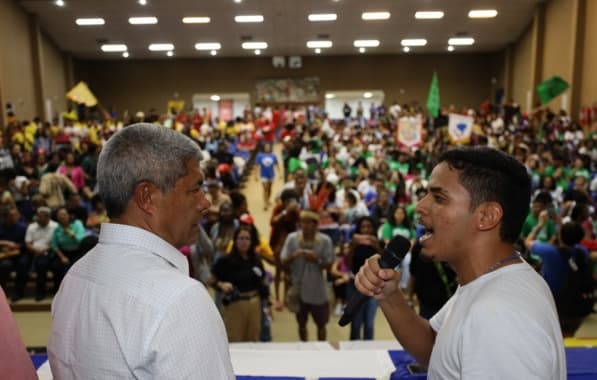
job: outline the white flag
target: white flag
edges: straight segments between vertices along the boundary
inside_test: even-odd
[[[464,144],[469,142],[473,127],[474,120],[473,117],[456,114],[449,114],[449,123],[448,130],[450,139],[453,144]]]

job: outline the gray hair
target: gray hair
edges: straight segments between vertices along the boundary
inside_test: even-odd
[[[99,193],[103,199],[108,215],[113,218],[121,215],[124,211],[133,194],[135,187],[142,181],[150,182],[159,188],[164,194],[172,190],[178,180],[186,175],[186,161],[193,159],[200,161],[202,156],[197,144],[182,134],[168,128],[146,123],[139,123],[124,128],[111,137],[101,151],[98,162],[97,174]]]

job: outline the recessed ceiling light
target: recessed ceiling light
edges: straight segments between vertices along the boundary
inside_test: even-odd
[[[256,55],[260,55],[261,54],[261,50],[257,49],[254,51],[255,56]]]
[[[126,51],[122,53],[122,55],[124,58],[128,58],[129,56],[129,55],[128,51]]]
[[[470,18],[492,18],[496,17],[498,13],[497,10],[492,9],[489,9],[485,10],[473,10],[469,11],[468,16]]]
[[[360,47],[359,50],[360,53],[365,53],[366,51],[367,50],[363,47]]]
[[[404,46],[403,48],[403,52],[408,53],[410,50],[411,49],[407,46]]]
[[[155,17],[130,17],[128,21],[129,21],[130,24],[135,25],[158,24],[158,19]]]
[[[235,3],[240,3],[243,1],[241,0],[234,0]]]
[[[174,50],[174,45],[170,43],[152,43],[154,44],[150,44],[148,48],[151,51],[170,51]]]
[[[332,41],[328,40],[315,40],[313,41],[307,41],[306,46],[309,48],[328,48],[332,47],[333,44]]]
[[[309,14],[308,16],[308,20],[312,22],[331,21],[335,21],[337,18],[337,14],[333,13],[328,13],[330,14]]]
[[[198,50],[217,50],[221,49],[221,44],[218,42],[201,42],[195,44],[195,49]]]
[[[104,52],[124,52],[128,50],[127,45],[123,44],[103,44],[100,49]]]
[[[451,52],[455,50],[454,46],[450,45],[447,47],[447,50]]]
[[[214,95],[210,96],[210,99],[213,101],[220,101],[220,99],[221,99],[219,95]]]
[[[199,24],[210,23],[210,17],[184,17],[182,20],[183,23],[188,24]]]
[[[366,12],[362,13],[362,19],[370,21],[371,20],[386,20],[390,18],[390,12],[384,11],[380,11],[382,12]]]
[[[65,2],[62,0],[56,0],[55,3],[55,5],[61,7],[65,6]]]
[[[217,54],[217,50],[212,50],[211,52],[210,50],[210,55],[212,56],[216,56]]]
[[[331,99],[335,98],[335,94],[331,93],[327,93],[326,95],[325,93],[325,98],[327,99]]]
[[[264,17],[261,15],[240,15],[234,17],[235,22],[240,23],[260,23],[264,21]]]
[[[353,42],[353,46],[356,47],[377,47],[380,45],[380,41],[378,40],[356,40]]]
[[[242,44],[242,48],[245,49],[249,50],[260,49],[266,49],[268,45],[266,42],[243,42]]]
[[[138,0],[138,3],[143,6],[145,6],[147,4],[147,0]]]
[[[467,37],[465,38],[450,38],[448,42],[449,45],[462,46],[469,45],[473,45],[475,41],[473,38]]]
[[[404,46],[424,46],[427,44],[427,40],[425,39],[405,39],[401,40],[401,45]]]
[[[321,49],[319,48],[317,48],[313,51],[317,54],[320,54],[321,53]]]
[[[174,54],[172,50],[168,51],[167,51],[166,55],[169,57],[172,57]]]
[[[82,26],[102,25],[104,25],[106,21],[102,18],[79,18],[75,21],[77,25]]]
[[[363,95],[364,98],[370,98],[374,95],[370,92],[365,92]]]
[[[440,19],[444,17],[444,12],[442,11],[419,11],[415,13],[415,18],[418,19]]]

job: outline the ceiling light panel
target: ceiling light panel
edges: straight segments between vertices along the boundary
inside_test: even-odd
[[[210,23],[210,17],[184,17],[182,20],[183,23],[188,24],[201,24]]]
[[[415,13],[415,18],[418,19],[441,19],[445,16],[443,11],[419,11]]]
[[[239,15],[234,17],[235,22],[240,23],[260,23],[264,21],[264,19],[263,15]]]
[[[217,50],[221,49],[221,44],[218,42],[201,42],[195,44],[195,49],[198,50]]]
[[[79,18],[75,21],[77,25],[82,26],[87,26],[104,25],[106,21],[102,18]]]
[[[367,21],[380,20],[386,20],[390,18],[390,12],[384,11],[381,11],[377,12],[366,12],[362,13],[362,19]]]
[[[492,18],[496,17],[498,13],[497,10],[493,9],[487,9],[483,10],[473,10],[469,11],[468,16],[470,18]]]
[[[242,48],[245,49],[249,50],[260,49],[266,49],[268,45],[266,42],[243,42],[242,44]]]
[[[405,39],[401,40],[401,45],[404,46],[424,46],[427,44],[427,40],[425,39]]]
[[[468,38],[450,38],[448,42],[449,45],[462,46],[473,45],[475,41],[473,38],[466,37]]]
[[[312,22],[316,22],[335,21],[337,18],[337,14],[333,13],[329,13],[325,14],[309,14],[308,16],[308,20]]]
[[[150,44],[148,48],[151,51],[169,51],[174,50],[174,45],[171,43],[152,43],[154,44]]]
[[[100,49],[104,52],[124,52],[128,50],[127,45],[123,44],[103,44]]]
[[[135,25],[142,25],[155,24],[159,23],[157,17],[150,16],[148,17],[130,17],[128,21],[129,21],[130,24]]]
[[[353,46],[356,47],[377,47],[380,45],[380,41],[378,40],[356,40],[353,42]]]
[[[316,40],[312,41],[307,41],[306,46],[309,48],[331,48],[333,44],[332,41],[328,40]]]

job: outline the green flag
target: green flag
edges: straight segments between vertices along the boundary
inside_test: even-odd
[[[556,97],[561,94],[569,88],[569,84],[561,78],[557,76],[553,76],[538,85],[536,89],[542,104],[546,104]]]
[[[434,71],[433,75],[426,104],[427,109],[430,115],[435,118],[439,116],[440,102],[439,85],[438,81],[437,72]]]

